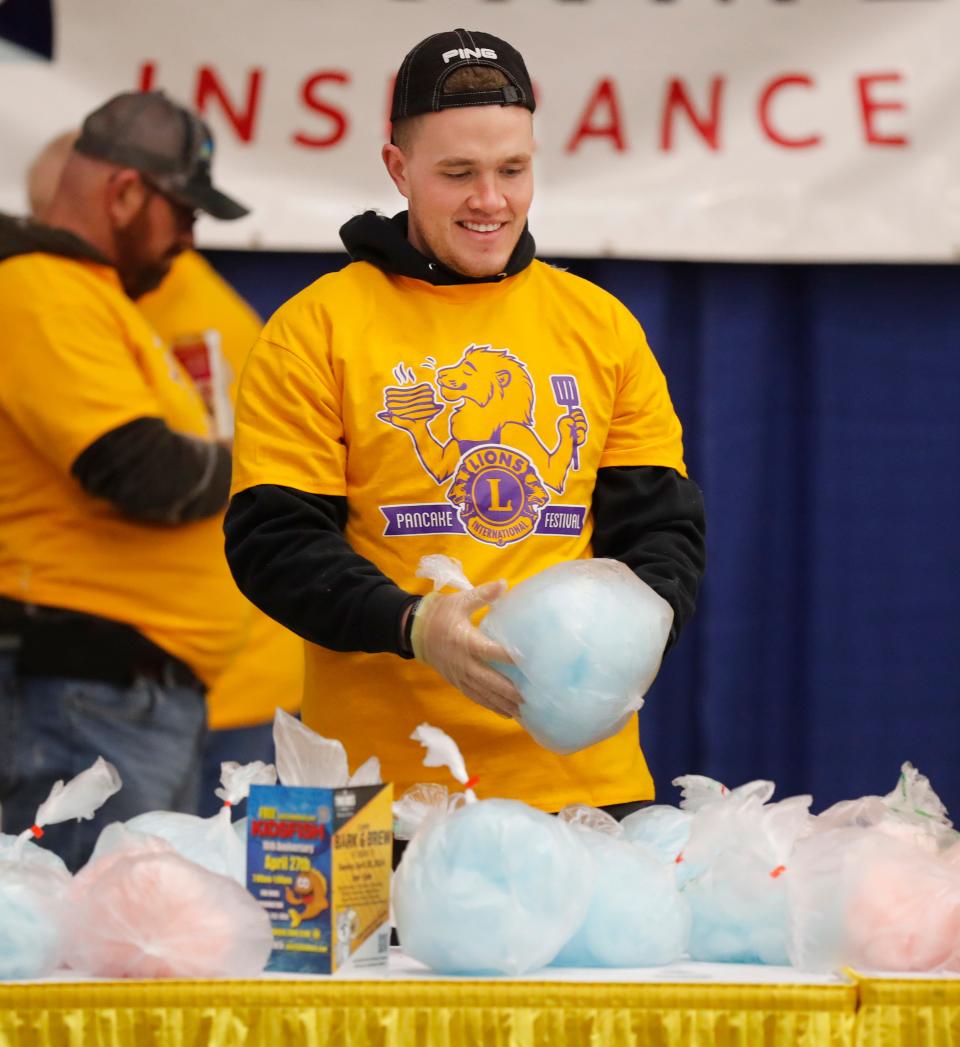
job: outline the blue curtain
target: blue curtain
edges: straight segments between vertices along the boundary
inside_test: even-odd
[[[960,543],[954,530],[960,519],[960,274],[945,266],[771,266],[566,260],[560,263],[613,292],[638,316],[666,373],[684,428],[689,473],[704,489],[708,514],[708,569],[696,616],[668,658],[641,714],[641,732],[662,802],[676,801],[670,779],[686,771],[707,774],[731,785],[759,776],[776,780],[779,796],[811,791],[817,811],[839,799],[891,790],[904,759],[926,772],[950,809],[960,816]],[[343,255],[211,252],[212,261],[264,315],[318,276],[343,264]]]

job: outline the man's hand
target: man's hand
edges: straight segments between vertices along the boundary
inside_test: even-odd
[[[493,662],[512,663],[512,658],[503,647],[487,637],[472,624],[471,617],[476,611],[492,602],[506,590],[506,582],[492,582],[470,590],[453,594],[430,594],[423,598],[416,609],[411,636],[411,641],[416,658],[435,669],[442,677],[477,704],[507,718],[516,718],[522,697],[513,683],[489,664]]]
[[[560,417],[557,424],[558,430],[562,437],[566,434],[577,447],[584,443],[588,429],[588,424],[584,412],[579,407],[571,409],[567,414]]]

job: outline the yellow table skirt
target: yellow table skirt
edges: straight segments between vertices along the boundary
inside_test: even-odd
[[[0,986],[0,1047],[241,1047],[505,1047],[614,1047],[638,1044],[662,1047],[854,1047],[857,1010],[857,985],[606,983],[511,981],[349,981],[335,979],[308,981],[196,982],[54,982]]]
[[[960,1044],[960,979],[938,980],[934,978],[875,978],[857,974],[859,1000],[856,1047],[955,1047]]]

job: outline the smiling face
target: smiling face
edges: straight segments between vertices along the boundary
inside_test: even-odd
[[[524,228],[533,193],[533,133],[531,112],[519,106],[482,105],[446,109],[414,118],[400,145],[385,145],[382,156],[395,185],[409,203],[408,239],[420,252],[469,277],[487,277],[503,272]]]

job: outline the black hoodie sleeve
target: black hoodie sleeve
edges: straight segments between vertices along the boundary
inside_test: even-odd
[[[124,515],[136,520],[162,524],[177,525],[212,516],[222,511],[228,499],[231,474],[231,454],[228,448],[218,443],[174,431],[160,418],[143,417],[122,425],[100,437],[78,455],[71,468],[72,475],[90,496],[108,500]]]
[[[259,609],[309,641],[336,651],[390,652],[410,657],[399,628],[404,611],[417,597],[403,590],[349,545],[343,533],[347,517],[347,501],[343,496],[317,495],[282,486],[259,485],[237,494],[231,501],[224,524],[227,559],[239,588]],[[697,486],[671,469],[652,467],[599,469],[593,504],[595,527],[593,543],[595,555],[620,559],[670,603],[676,613],[668,645],[673,643],[693,609],[704,562],[704,518],[702,497]]]
[[[232,499],[224,523],[227,559],[240,591],[261,610],[308,641],[335,651],[389,652],[411,657],[399,632],[404,609],[418,598],[398,587],[371,562],[354,551],[343,534],[348,514],[345,497],[313,494],[282,486],[258,485],[239,493]]]
[[[670,468],[649,466],[602,468],[598,470],[592,505],[594,520],[593,551],[595,556],[616,559],[624,563],[670,604],[674,611],[674,621],[666,649],[674,644],[683,626],[693,613],[699,582],[705,568],[705,517],[702,493],[695,484]]]

